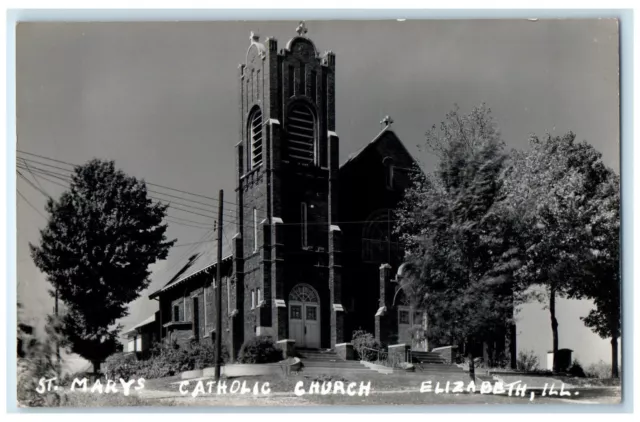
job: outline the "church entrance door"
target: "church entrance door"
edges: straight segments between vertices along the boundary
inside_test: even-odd
[[[296,347],[307,348],[320,348],[320,311],[319,296],[314,288],[306,284],[298,284],[292,290],[289,296],[289,327],[290,335],[295,341]]]

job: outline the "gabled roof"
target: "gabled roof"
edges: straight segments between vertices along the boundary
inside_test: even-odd
[[[368,151],[376,148],[385,141],[390,142],[398,146],[400,151],[409,159],[414,162],[416,161],[397,136],[389,127],[385,127],[374,139],[354,153],[350,154],[347,160],[340,165],[340,170],[342,170],[358,160],[360,158],[366,155]]]

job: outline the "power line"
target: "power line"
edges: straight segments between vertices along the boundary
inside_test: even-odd
[[[41,174],[45,174],[55,178],[62,181],[69,183],[70,181],[70,176],[52,171],[34,167],[35,171]],[[179,199],[183,201],[193,202],[195,203],[213,207],[215,205],[205,203],[200,201],[196,201],[191,199],[156,191],[154,190],[148,189],[148,192],[156,193],[157,194]],[[200,207],[195,206],[188,203],[178,202],[178,204],[196,209],[202,211],[207,212],[211,210]],[[148,196],[159,201],[171,203],[174,201],[168,199],[152,195]],[[231,218],[235,218],[235,216],[231,214],[224,214]],[[25,167],[18,166],[18,168],[25,169]],[[213,215],[206,217],[214,218]]]
[[[206,230],[206,227],[193,225],[187,223],[183,223],[172,220],[170,217],[165,217],[166,220],[170,223],[181,226],[185,227],[192,228],[200,230]]]
[[[210,240],[202,241],[179,244],[173,245],[173,247],[182,247],[186,246],[197,245],[207,243],[216,242],[215,238]]]
[[[211,224],[204,222],[196,221],[178,217],[168,214],[167,217],[169,217],[175,220],[182,221],[180,222],[192,223],[198,225],[199,225],[203,228],[209,229],[211,228]]]
[[[219,201],[219,199],[204,195],[186,191],[146,181],[144,182],[148,185],[153,186],[190,195],[206,199],[217,202]],[[54,159],[44,156],[19,150],[17,152],[28,155],[37,157],[43,159],[67,165],[75,168],[79,166],[79,165],[59,160]],[[235,202],[223,201],[223,203],[236,206]],[[67,171],[71,171],[63,168],[57,167],[58,168]],[[24,158],[20,158],[23,160],[28,160]]]
[[[40,174],[40,177],[46,181],[47,181],[60,187],[67,189],[70,187],[68,186],[63,184],[44,176],[45,175]]]
[[[35,181],[42,190],[46,192],[40,183],[38,179],[35,175],[31,170],[27,162],[25,160],[25,166],[26,166],[28,171],[31,175]]]
[[[161,202],[167,202],[170,208],[211,219],[216,218],[211,214],[207,214],[207,215],[179,207],[171,203],[172,201],[168,199],[152,195],[149,195],[150,198],[155,199]],[[39,174],[44,174],[66,183],[70,183],[69,176],[55,172],[37,168],[33,169]],[[178,203],[181,205],[206,212],[211,212],[207,209],[191,205],[187,203]],[[230,218],[235,218],[235,215],[226,214],[224,215]],[[68,188],[68,186],[63,186],[48,179],[47,180],[49,181],[63,187]],[[158,193],[161,195],[166,195],[175,197],[177,196],[163,193]],[[187,198],[180,198],[186,201],[188,201],[195,202]],[[18,166],[21,170],[26,168]]]
[[[17,150],[18,153],[20,153],[45,159],[51,161],[56,162],[74,167],[77,167],[78,165],[63,161],[54,159],[52,158],[36,154],[20,150]]]
[[[71,173],[74,172],[74,169],[69,169],[61,167],[44,162],[32,159],[30,159],[22,157],[17,157],[19,161],[20,160],[26,164],[27,162],[31,162],[33,164],[42,165]],[[73,166],[74,168],[77,166]]]
[[[18,175],[24,180],[31,186],[42,194],[47,198],[51,198],[51,196],[42,189],[41,188],[37,186],[32,182],[25,176],[19,171],[17,171]]]
[[[48,219],[28,200],[17,188],[17,194],[35,211],[46,221],[48,221]]]
[[[383,220],[367,220],[345,221],[335,221],[330,224],[336,225],[359,224],[382,223],[393,223],[398,222],[401,220],[389,219]],[[301,226],[305,225],[310,226],[327,226],[329,222],[298,222],[288,223],[284,222],[277,225],[286,226]],[[169,202],[169,208],[172,208],[176,210],[194,214],[207,218],[214,219],[214,215],[207,215],[199,213],[179,207]],[[224,216],[232,220],[226,224],[237,223],[236,217],[225,213]],[[243,225],[250,228],[255,228],[255,225],[245,220]],[[162,201],[165,199],[153,196],[150,197]],[[199,207],[192,207],[199,210],[207,211]],[[190,221],[199,224],[207,224],[203,222],[198,222]],[[186,206],[192,206],[187,204],[179,204]]]
[[[218,199],[204,195],[198,194],[145,181],[147,185],[153,186],[202,198],[217,202]],[[381,223],[390,223],[397,222],[400,220],[387,219],[389,220],[375,220],[343,221],[333,222],[331,223],[337,225],[354,224]],[[78,165],[63,161],[24,151],[18,150],[18,152],[74,167],[77,167]],[[37,171],[68,182],[69,176],[44,169],[40,169],[32,166]],[[295,223],[279,223],[280,225],[289,226],[311,225],[313,226],[317,225],[321,226],[329,224],[328,222],[320,222],[316,223],[310,222],[304,223],[300,221]],[[205,203],[193,200],[188,198],[180,197],[166,193],[149,190],[150,192],[200,204],[208,205]],[[170,203],[170,208],[209,218],[216,219],[211,215],[205,215],[201,214],[175,206]],[[70,170],[48,164],[44,164],[50,167],[69,172]],[[253,228],[254,225],[246,221],[242,225]],[[235,220],[235,215],[223,214],[227,217]],[[237,204],[227,201],[223,201],[223,203],[237,206]],[[164,199],[149,195],[153,198],[162,201],[167,201]],[[37,161],[20,157],[24,161],[32,161],[38,163]],[[203,210],[202,208],[194,207],[196,209]],[[264,209],[256,208],[258,210],[264,211]],[[253,207],[243,206],[248,209]]]

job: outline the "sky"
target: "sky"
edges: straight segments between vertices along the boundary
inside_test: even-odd
[[[280,50],[294,35],[298,22],[239,22],[109,23],[19,23],[16,37],[17,149],[78,165],[92,158],[111,159],[125,172],[153,183],[213,197],[223,188],[226,200],[234,200],[234,146],[238,141],[238,65],[244,61],[252,32],[277,39]],[[607,166],[619,172],[618,24],[616,20],[557,20],[323,21],[307,21],[308,35],[320,52],[331,50],[336,54],[336,130],[340,138],[341,161],[375,137],[385,114],[394,118],[393,130],[428,171],[435,166],[436,156],[418,150],[429,127],[442,121],[456,103],[463,113],[484,102],[490,107],[508,148],[526,149],[530,133],[562,135],[570,130],[600,151]],[[39,326],[54,307],[44,275],[37,270],[29,255],[28,242],[36,243],[44,224],[44,194],[22,179],[17,177],[17,190],[28,200],[17,196],[17,231],[18,299],[24,304],[24,315]],[[145,319],[157,310],[157,302],[147,296],[167,282],[190,251],[214,251],[207,225],[212,225],[216,204],[212,202],[211,211],[197,215],[176,210],[170,213],[175,217],[200,222],[199,228],[169,222],[168,237],[178,241],[167,260],[154,264],[151,285],[130,307],[129,315],[120,321],[126,328]],[[610,363],[610,344],[586,328],[580,320],[593,307],[589,301],[558,301],[560,347],[574,349],[574,356],[586,365],[602,360]],[[518,350],[533,350],[543,364],[552,342],[549,313],[538,303],[523,306],[518,325]],[[64,190],[60,186],[26,173],[33,184],[55,198]]]

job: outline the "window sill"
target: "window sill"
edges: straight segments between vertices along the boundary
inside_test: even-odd
[[[254,173],[258,172],[262,167],[262,163],[260,163],[260,164],[250,170],[244,174],[241,178],[241,180],[243,180],[248,177],[249,177]]]
[[[173,328],[188,327],[190,328],[192,324],[190,321],[172,321],[163,325],[164,328]]]

